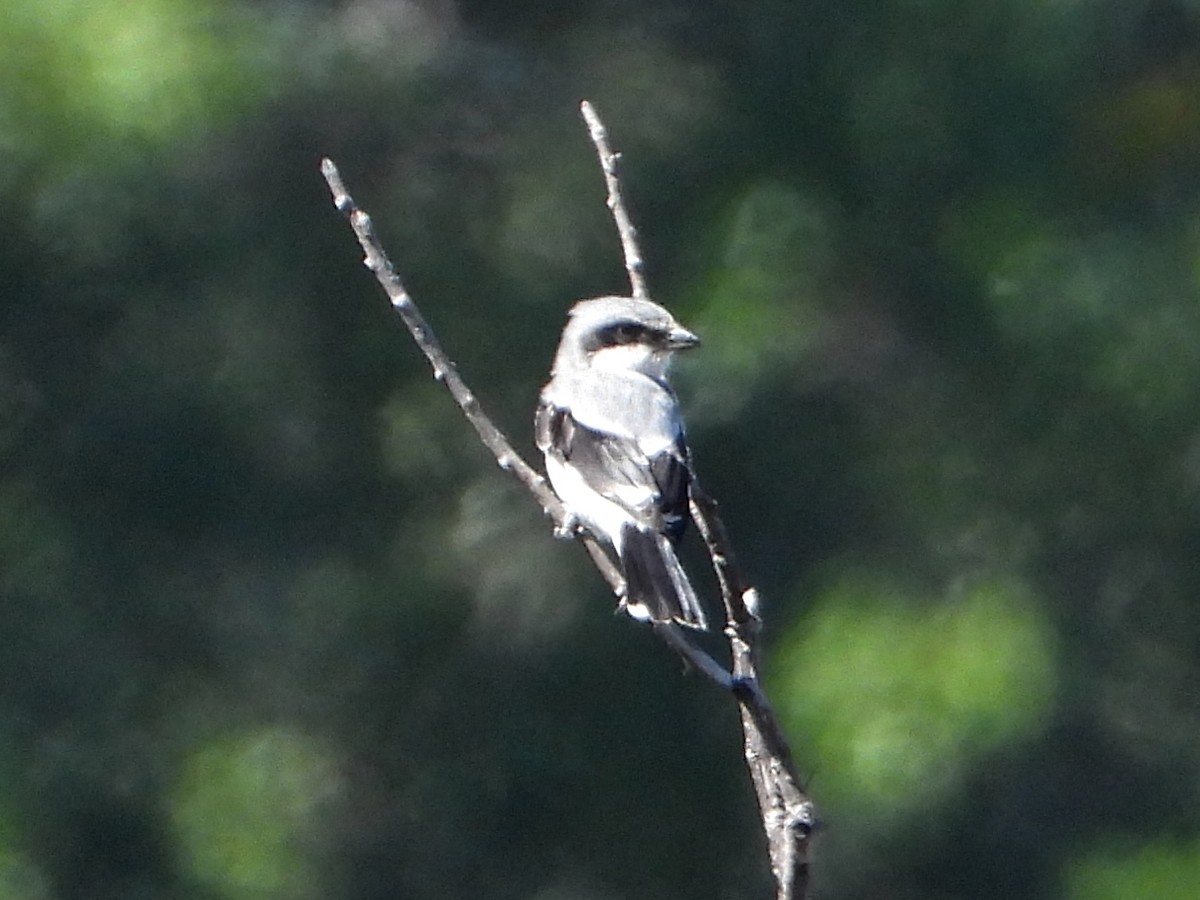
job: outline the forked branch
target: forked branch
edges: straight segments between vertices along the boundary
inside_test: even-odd
[[[714,501],[693,480],[690,511],[710,555],[724,603],[732,663],[730,670],[725,669],[673,624],[655,624],[655,632],[698,671],[732,693],[741,708],[745,758],[757,794],[779,900],[803,900],[807,895],[810,841],[816,822],[814,807],[801,786],[786,738],[759,682],[757,667],[760,624],[756,591],[744,584],[734,562],[732,547]],[[442,381],[500,467],[511,472],[525,485],[561,534],[569,534],[582,542],[601,574],[618,597],[624,593],[623,577],[603,547],[586,531],[577,527],[543,477],[523,459],[483,410],[414,303],[378,239],[369,215],[359,208],[347,190],[335,164],[326,157],[320,167],[338,210],[345,214],[364,252],[364,264],[372,271],[432,367],[435,379]],[[608,202],[620,239],[633,297],[649,297],[637,234],[622,197],[618,169],[620,155],[611,149],[606,130],[594,108],[585,100],[580,107],[599,157],[608,190]]]

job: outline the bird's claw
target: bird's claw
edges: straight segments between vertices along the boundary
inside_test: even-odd
[[[574,538],[580,527],[580,521],[573,513],[567,513],[562,522],[555,527],[554,532],[554,536],[561,540],[569,540]]]

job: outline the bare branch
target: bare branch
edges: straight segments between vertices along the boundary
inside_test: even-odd
[[[782,726],[761,687],[758,672],[758,647],[762,624],[757,591],[745,585],[737,567],[729,537],[714,500],[706,494],[694,477],[690,487],[692,516],[708,550],[721,591],[727,615],[727,630],[733,662],[733,692],[739,703],[744,736],[744,755],[757,795],[772,866],[778,887],[777,900],[803,900],[807,895],[811,842],[817,823],[815,806],[805,792]]]
[[[555,524],[557,532],[574,536],[581,540],[599,571],[618,597],[624,594],[624,578],[605,551],[593,537],[577,527],[543,477],[527,463],[485,413],[476,397],[468,388],[405,288],[377,237],[370,216],[358,206],[347,190],[333,160],[324,157],[321,162],[321,171],[328,185],[337,209],[346,215],[364,253],[364,265],[373,272],[417,344],[432,366],[434,377],[445,385],[485,446],[492,452],[501,468],[512,472],[532,494]]]
[[[644,261],[637,242],[637,231],[626,209],[621,192],[618,169],[621,158],[620,154],[613,151],[609,145],[607,131],[591,103],[585,99],[580,105],[581,113],[588,127],[590,136],[596,148],[608,190],[607,205],[612,213],[622,245],[625,266],[630,280],[632,296],[645,299],[649,296],[644,274]]]
[[[807,894],[810,839],[816,824],[815,808],[803,790],[786,738],[758,678],[758,640],[761,629],[756,592],[744,584],[734,562],[732,547],[716,505],[693,478],[690,503],[693,518],[709,552],[724,603],[733,664],[731,673],[722,667],[672,623],[655,623],[655,633],[698,671],[733,694],[740,705],[746,762],[757,794],[773,870],[778,886],[777,900],[804,900]],[[360,209],[346,189],[335,164],[326,157],[320,166],[338,209],[346,215],[364,253],[364,263],[374,274],[432,367],[435,379],[442,381],[499,465],[519,478],[555,524],[556,532],[580,540],[616,596],[624,596],[625,584],[618,567],[591,534],[578,527],[544,479],[520,455],[487,416],[413,302],[377,238],[369,215]],[[636,231],[622,198],[617,167],[620,156],[610,148],[606,129],[591,104],[583,100],[581,110],[598,153],[608,190],[607,203],[619,233],[633,297],[648,297]]]

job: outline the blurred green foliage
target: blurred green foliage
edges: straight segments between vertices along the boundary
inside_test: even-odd
[[[840,805],[857,806],[896,827],[898,817],[934,812],[937,802],[961,789],[963,774],[997,748],[1035,736],[1044,725],[1055,692],[1054,649],[1049,625],[1019,587],[985,582],[929,605],[917,603],[896,587],[863,585],[847,578],[811,600],[814,609],[795,623],[777,660],[781,697],[795,735],[811,735],[810,763],[819,773],[829,815],[838,817]]]
[[[1194,842],[1185,844],[1169,839],[1164,839],[1139,849],[1105,847],[1103,852],[1093,852],[1089,858],[1079,860],[1069,867],[1067,897],[1094,900],[1123,897],[1133,894],[1169,900],[1182,900],[1194,896],[1197,879],[1200,875],[1200,855]]]
[[[0,852],[0,896],[6,900],[39,900],[48,896],[44,878],[21,854]]]
[[[622,616],[577,548],[551,539],[545,519],[478,444],[379,294],[317,173],[321,155],[336,158],[433,325],[496,421],[528,451],[531,413],[568,305],[626,284],[593,150],[575,110],[581,96],[595,100],[618,146],[655,293],[705,340],[677,373],[700,475],[723,507],[744,567],[765,596],[770,683],[825,821],[815,870],[821,898],[1168,898],[1195,894],[1200,796],[1200,7],[1190,0],[1124,3],[790,2],[457,0],[0,0],[0,818],[0,900],[301,897],[586,900],[769,896],[770,879],[732,705]],[[688,561],[711,593],[697,546]]]
[[[6,89],[0,97],[0,122],[10,134],[5,146],[21,160],[39,167],[86,164],[98,156],[111,163],[115,155],[139,145],[156,145],[200,134],[243,111],[265,90],[262,51],[269,37],[246,8],[220,1],[195,3],[178,0],[133,0],[117,4],[90,0],[6,0],[0,10],[0,69]]]
[[[304,847],[304,831],[315,831],[322,805],[338,794],[336,769],[304,737],[275,729],[219,741],[197,749],[185,763],[171,803],[171,819],[186,865],[198,881],[212,884],[222,897],[237,898],[324,896],[316,879],[311,851]]]
[[[832,224],[819,202],[786,184],[770,181],[743,187],[732,200],[724,222],[714,223],[713,252],[704,288],[699,292],[704,304],[692,317],[697,328],[722,337],[708,351],[698,389],[704,398],[703,415],[710,419],[734,419],[767,373],[802,357],[818,341],[823,320],[821,306],[825,299],[833,257]]]

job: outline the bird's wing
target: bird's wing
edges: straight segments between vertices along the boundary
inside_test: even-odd
[[[677,430],[674,440],[649,456],[635,437],[609,433],[581,423],[569,408],[560,407],[544,397],[535,422],[538,447],[548,454],[553,454],[576,470],[590,488],[628,511],[640,525],[676,539],[683,531],[687,514],[689,473],[687,447],[681,430]]]

